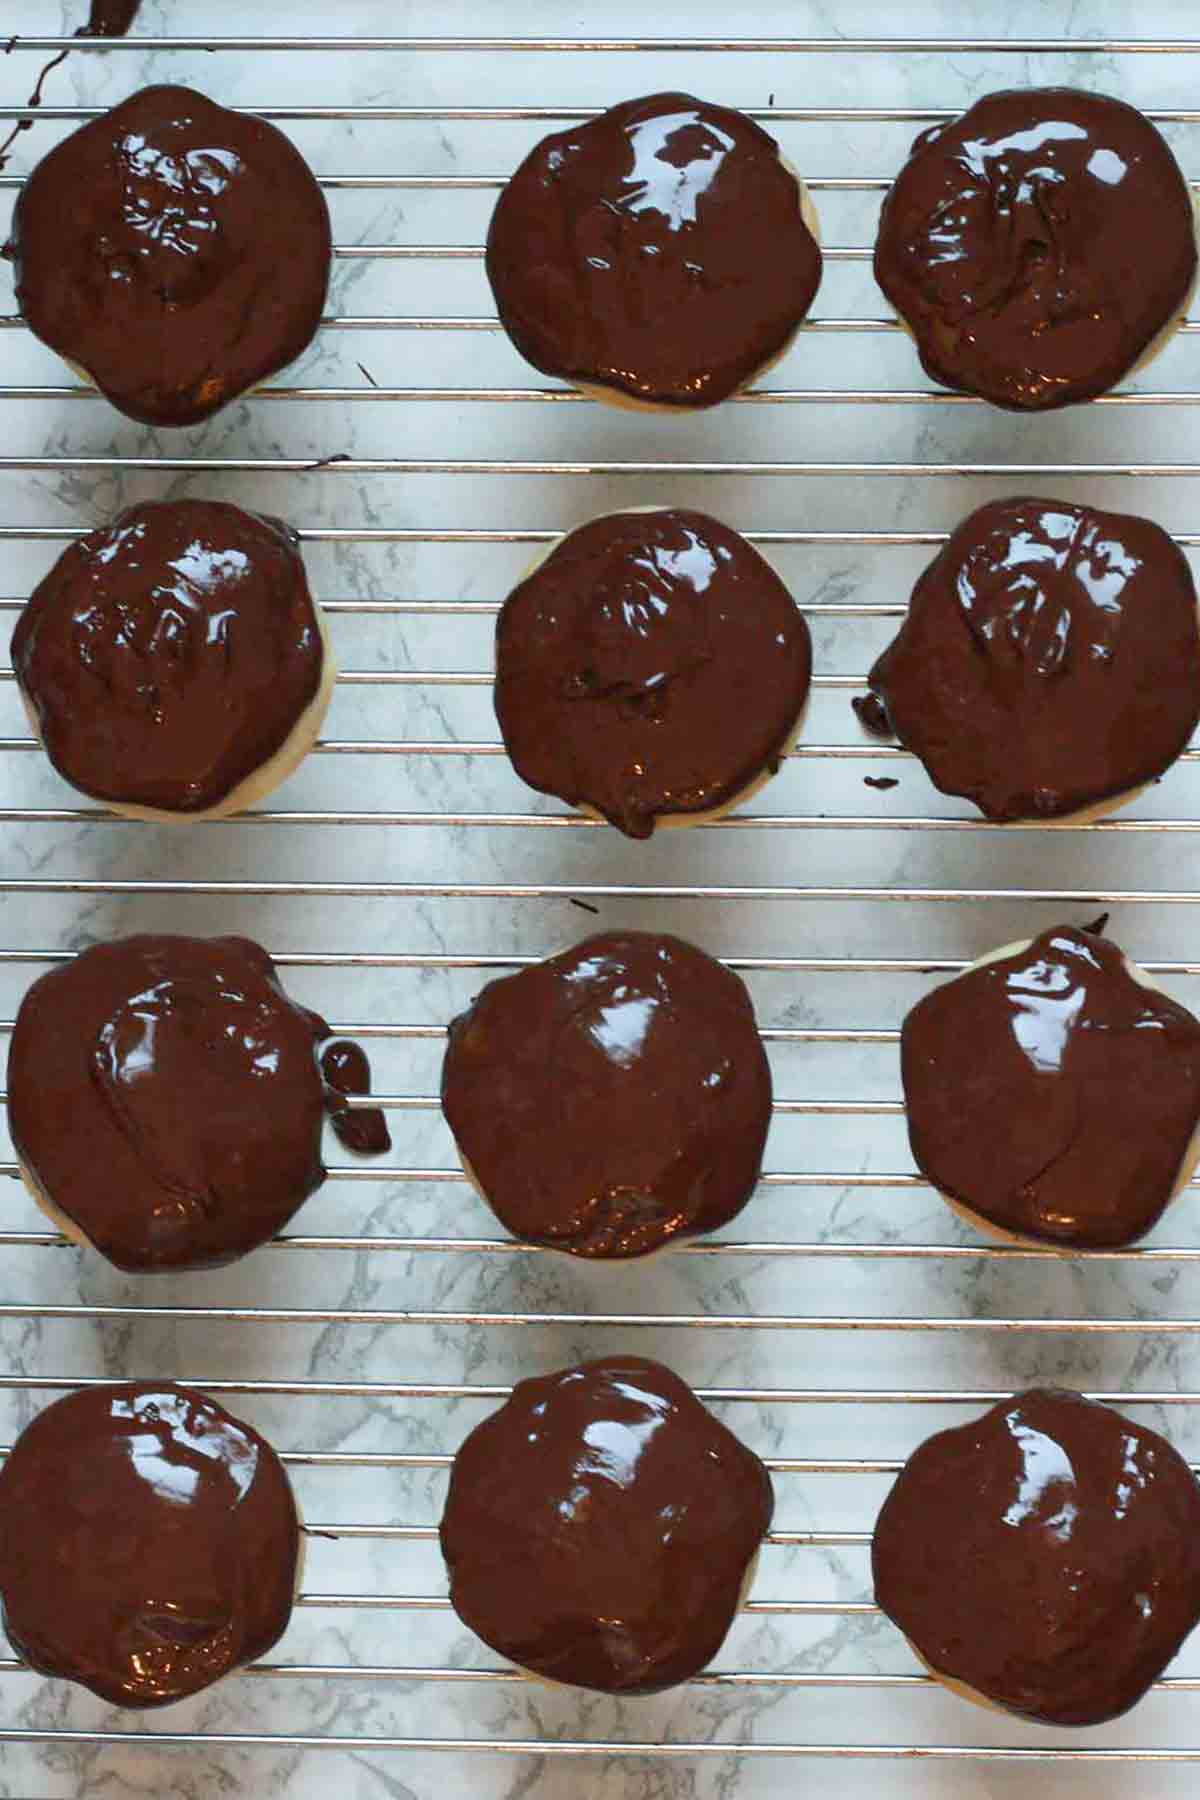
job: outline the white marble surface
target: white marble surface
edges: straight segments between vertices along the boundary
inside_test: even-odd
[[[1192,1265],[676,1256],[613,1273],[531,1255],[268,1250],[223,1273],[139,1284],[64,1248],[0,1251],[0,1302],[663,1314],[654,1329],[0,1318],[0,1440],[46,1399],[20,1379],[132,1375],[382,1384],[383,1392],[329,1398],[264,1395],[234,1402],[286,1450],[449,1452],[483,1404],[388,1396],[392,1382],[496,1383],[622,1344],[661,1355],[699,1386],[1007,1389],[1037,1375],[1110,1390],[1200,1390],[1200,1356],[1192,1335],[681,1329],[670,1314],[1188,1319],[1200,1316]],[[371,400],[365,369],[383,386],[544,386],[496,332],[328,331],[286,381],[357,388],[356,402],[246,400],[206,427],[175,435],[142,430],[94,398],[3,402],[0,454],[68,458],[56,472],[0,472],[0,526],[80,526],[139,494],[220,493],[284,513],[304,527],[435,529],[562,527],[621,502],[691,501],[746,529],[944,529],[984,497],[1030,487],[1139,507],[1175,529],[1197,529],[1193,481],[624,477],[86,474],[68,459],[96,455],[772,460],[1200,461],[1196,407],[1096,408],[1026,422],[974,406],[738,406],[683,422],[574,405]],[[1192,1794],[1195,1767],[739,1761],[738,1742],[1200,1747],[1200,1696],[1159,1695],[1106,1729],[1057,1735],[975,1710],[935,1690],[697,1688],[625,1705],[525,1685],[235,1678],[195,1702],[137,1720],[63,1685],[3,1674],[0,1725],[36,1729],[330,1733],[367,1742],[345,1751],[4,1744],[0,1795],[270,1796],[479,1800],[756,1800],[811,1781],[849,1800],[878,1792],[914,1800]],[[100,820],[0,825],[3,876],[72,880],[304,880],[1192,890],[1198,885],[1195,835],[787,830],[685,832],[642,847],[605,830],[223,824],[177,831]],[[189,79],[226,103],[592,105],[673,84],[735,104],[956,106],[1001,83],[1068,79],[1147,105],[1196,105],[1200,56],[856,55],[79,53],[49,78],[49,103],[111,103],[149,79]],[[1188,0],[1006,0],[688,5],[325,1],[146,0],[144,28],[190,32],[957,34],[1196,34]],[[567,901],[54,894],[0,899],[0,944],[52,952],[134,927],[249,931],[276,951],[542,954],[591,925]],[[603,923],[664,923],[730,955],[966,957],[1051,921],[1054,908],[1016,901],[842,906],[794,897],[773,902],[602,902]],[[291,809],[552,812],[498,758],[313,756],[277,798]],[[530,552],[519,545],[361,540],[309,549],[314,586],[326,599],[498,600]],[[502,174],[543,129],[527,121],[289,124],[321,173]],[[867,1189],[835,1180],[827,1188],[763,1188],[729,1237],[838,1244],[969,1244],[971,1236],[921,1190]],[[495,1666],[449,1613],[304,1608],[277,1654],[290,1663]],[[897,1457],[961,1407],[769,1403],[723,1410],[757,1449],[783,1456]],[[761,1617],[741,1620],[718,1661],[725,1670],[912,1672],[912,1657],[876,1617]],[[461,1184],[329,1182],[296,1224],[309,1233],[495,1236],[494,1222]],[[962,816],[908,763],[795,761],[755,803],[757,813]],[[471,970],[293,968],[292,989],[338,1020],[443,1024],[478,984]],[[751,978],[764,1025],[893,1027],[930,977],[761,973]],[[328,726],[333,738],[494,738],[486,687],[342,688]],[[343,243],[480,243],[493,194],[470,190],[334,193],[335,236]],[[486,670],[489,617],[336,617],[340,661],[348,668]],[[364,315],[488,314],[479,261],[343,261],[334,310]],[[433,1525],[444,1474],[355,1467],[296,1471],[310,1520]],[[911,1167],[900,1118],[782,1118],[767,1155],[770,1169],[863,1174]],[[902,603],[924,551],[842,547],[771,552],[801,602]],[[894,334],[808,334],[771,377],[774,387],[923,387],[912,347]],[[433,1543],[312,1542],[306,1585],[313,1592],[439,1595],[445,1583]],[[728,1756],[586,1760],[380,1752],[368,1740],[388,1736],[714,1741]],[[896,1099],[894,1045],[774,1046],[781,1098]],[[807,175],[888,174],[903,156],[909,125],[780,125],[784,148]],[[777,1522],[787,1529],[869,1530],[885,1478],[780,1475]],[[869,1598],[864,1551],[769,1548],[755,1594],[774,1600]],[[1196,958],[1195,908],[1131,903],[1114,909],[1113,929],[1136,956]],[[821,672],[862,672],[891,629],[885,619],[814,620]],[[0,755],[0,807],[72,806],[72,797],[37,756]],[[377,1046],[379,1085],[391,1092],[434,1093],[440,1046],[418,1039]],[[453,1150],[435,1110],[395,1115],[396,1164],[449,1167]],[[870,317],[883,311],[865,265],[830,263],[816,312]],[[845,191],[818,196],[826,242],[868,244],[879,196]],[[63,384],[63,367],[23,331],[0,334],[0,383]],[[1136,818],[1200,819],[1197,769],[1181,765],[1136,806]],[[1136,384],[1145,391],[1200,389],[1197,338],[1181,338]],[[84,4],[2,0],[0,34],[75,26]],[[56,554],[53,542],[4,541],[0,594],[19,597]],[[806,733],[814,742],[859,741],[845,692],[817,694]],[[1200,1408],[1171,1404],[1141,1412],[1200,1457]],[[24,101],[40,59],[0,55],[0,103]],[[1154,1234],[1162,1246],[1200,1245],[1192,1196]],[[33,966],[0,962],[0,1016],[10,1018]],[[0,1227],[35,1230],[39,1218],[9,1182]],[[1200,127],[1170,128],[1187,171],[1200,176]],[[20,170],[65,127],[44,121],[19,144]],[[12,685],[0,686],[0,735],[24,732]],[[887,794],[862,785],[870,772],[901,775]],[[1200,1676],[1200,1638],[1177,1667]],[[1171,987],[1200,1006],[1200,980]]]

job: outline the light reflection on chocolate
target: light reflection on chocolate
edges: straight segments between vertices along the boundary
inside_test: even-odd
[[[760,1460],[707,1411],[683,1381],[659,1364],[635,1357],[611,1357],[520,1383],[504,1406],[470,1433],[456,1456],[440,1532],[455,1608],[465,1623],[498,1652],[549,1679],[619,1694],[648,1694],[688,1679],[713,1659],[733,1621],[753,1559],[772,1521],[771,1481]]]
[[[1200,1620],[1200,1488],[1187,1464],[1164,1438],[1075,1393],[1040,1388],[1002,1402],[976,1422],[939,1433],[920,1446],[900,1473],[878,1516],[872,1550],[875,1597],[934,1673],[1003,1708],[1048,1724],[1089,1725],[1114,1717],[1137,1703]]]
[[[1138,110],[1113,98],[1068,88],[1031,88],[990,93],[959,117],[919,135],[882,208],[875,258],[876,279],[916,337],[923,364],[933,379],[1015,410],[1058,407],[1105,392],[1129,372],[1167,324],[1183,311],[1197,270],[1196,234],[1190,191],[1164,138]]]
[[[141,502],[70,545],[31,596],[13,632],[12,661],[23,693],[36,714],[40,734],[55,768],[77,789],[105,801],[187,814],[215,807],[280,751],[321,687],[325,650],[295,531],[282,523],[216,500]]]
[[[964,520],[916,583],[902,628],[869,673],[872,696],[901,742],[917,754],[940,791],[970,798],[988,818],[1004,821],[1062,817],[1123,795],[1163,773],[1185,748],[1200,716],[1200,640],[1196,591],[1186,557],[1164,530],[1147,519],[1054,500],[1020,498],[986,504]]]
[[[543,371],[627,394],[644,403],[681,407],[708,407],[727,397],[785,348],[812,303],[821,276],[821,252],[802,215],[798,185],[768,134],[744,115],[679,93],[662,93],[623,103],[589,121],[545,138],[516,170],[499,199],[489,228],[486,265],[502,323],[523,357]]]
[[[271,1239],[326,1177],[319,1152],[326,1093],[314,1051],[330,1031],[320,1018],[287,998],[268,953],[247,939],[145,935],[96,945],[34,981],[18,1011],[8,1056],[8,1113],[13,1145],[40,1196],[116,1266],[133,1271],[203,1268],[229,1262]]]
[[[720,809],[777,766],[796,729],[810,688],[811,642],[807,624],[778,575],[739,534],[707,515],[681,508],[607,515],[570,532],[506,600],[497,623],[495,706],[505,744],[517,772],[531,787],[596,810],[629,836],[647,838],[662,818],[683,818]]]
[[[1168,996],[1134,978],[1117,946],[1092,933],[1060,925],[998,960],[990,960],[933,990],[906,1016],[901,1036],[901,1058],[910,1141],[918,1167],[939,1190],[996,1228],[1020,1236],[1084,1249],[1129,1244],[1148,1232],[1171,1199],[1200,1124],[1200,1021]]]
[[[442,1106],[462,1156],[501,1222],[517,1237],[587,1257],[622,1258],[647,1254],[674,1239],[714,1230],[739,1213],[757,1181],[771,1112],[771,1076],[748,994],[739,977],[679,938],[626,931],[596,936],[536,966],[491,983],[451,1026],[442,1079]]]
[[[276,127],[252,115],[233,112],[182,86],[144,88],[49,151],[26,180],[14,208],[10,249],[16,264],[16,293],[21,312],[37,336],[87,373],[115,406],[135,419],[166,426],[198,422],[295,359],[315,335],[323,309],[332,255],[329,218],[322,191],[299,153]]]
[[[283,1634],[291,1614],[299,1551],[299,1519],[285,1470],[272,1449],[257,1433],[200,1393],[168,1382],[100,1385],[71,1394],[47,1407],[23,1430],[0,1470],[0,1595],[6,1632],[16,1652],[42,1674],[80,1682],[114,1705],[143,1709],[186,1698],[267,1652]]]

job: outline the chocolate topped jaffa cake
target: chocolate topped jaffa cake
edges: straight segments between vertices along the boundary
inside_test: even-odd
[[[1015,410],[1046,410],[1105,393],[1139,366],[1183,319],[1197,274],[1196,230],[1190,190],[1165,140],[1145,115],[1119,100],[1070,88],[1030,88],[990,93],[963,114],[920,135],[883,205],[875,253],[875,278],[915,337],[923,365],[933,380]]]
[[[909,1459],[885,1501],[875,1527],[872,1556],[876,1600],[937,1678],[962,1695],[1050,1725],[1092,1726],[1123,1713],[1147,1693],[1200,1619],[1200,1489],[1189,1466],[1166,1440],[1109,1408],[1062,1390],[1035,1389],[1000,1403],[979,1420],[932,1436]]]
[[[1146,1234],[1191,1176],[1200,1146],[1200,1023],[1097,931],[1059,925],[1032,940],[1003,948],[927,994],[906,1016],[901,1035],[901,1062],[910,1140],[916,1164],[942,1194],[984,1228],[1004,1236],[1080,1249],[1126,1245]]]
[[[325,1110],[351,1150],[386,1150],[389,1137],[378,1109],[352,1107],[346,1096],[368,1092],[369,1073],[344,1043],[329,1044],[321,1071],[315,1049],[331,1035],[323,1020],[285,995],[269,954],[248,939],[143,935],[96,945],[35,980],[20,1005],[10,1043],[7,1084],[9,1128],[22,1175],[35,1198],[72,1239],[94,1247],[120,1268],[137,1272],[209,1267],[231,1261],[270,1240],[326,1178],[321,1158],[321,1124]]]
[[[515,770],[529,785],[605,818],[630,837],[647,838],[660,826],[693,824],[719,816],[774,774],[798,733],[810,686],[812,654],[808,626],[780,578],[744,537],[707,515],[684,509],[644,509],[601,517],[567,534],[521,581],[502,606],[496,634],[495,706],[500,729]]]
[[[709,1413],[683,1381],[660,1364],[630,1356],[616,1356],[519,1383],[504,1406],[470,1433],[455,1458],[440,1534],[453,1606],[465,1623],[496,1651],[548,1680],[624,1695],[653,1693],[691,1678],[715,1657],[740,1607],[774,1511],[770,1477],[758,1458]]]
[[[144,1382],[90,1387],[57,1400],[26,1425],[0,1468],[0,1600],[5,1630],[14,1650],[40,1674],[80,1683],[116,1707],[149,1708],[187,1698],[268,1652],[287,1628],[299,1574],[300,1522],[287,1475],[277,1455],[259,1434],[200,1393],[169,1382]]]
[[[539,370],[580,384],[594,399],[657,411],[712,407],[744,386],[785,352],[811,305],[822,275],[816,217],[800,180],[783,160],[773,138],[744,114],[671,91],[630,101],[541,141],[511,177],[497,203],[488,233],[486,265],[501,323],[521,355]]]
[[[921,760],[940,791],[969,798],[987,818],[1002,822],[1083,820],[1115,809],[1167,770],[1186,747],[1200,717],[1200,634],[1195,587],[1186,557],[1164,530],[1147,519],[1059,501],[1024,498],[985,504],[962,523],[918,580],[902,628],[869,673],[877,729],[890,730]]]
[[[31,721],[57,771],[74,787],[126,815],[168,822],[227,816],[262,800],[298,765],[319,735],[337,672],[320,612],[310,593],[296,532],[282,523],[215,500],[141,502],[69,545],[27,603],[12,634],[12,664]]]
[[[674,1240],[715,1230],[739,1213],[756,1185],[771,1115],[771,1076],[748,993],[737,975],[679,938],[627,931],[595,936],[546,961],[490,983],[467,1011],[451,1023],[442,1077],[442,1104],[464,1165],[502,1224],[518,1238],[589,1258],[620,1259],[644,1255]]]
[[[178,426],[199,422],[297,358],[316,333],[325,304],[332,254],[330,222],[322,190],[300,154],[275,126],[253,115],[232,111],[183,86],[146,87],[62,141],[33,169],[16,200],[9,249],[16,266],[16,297],[22,314],[36,336],[85,373],[121,412],[151,425]]]

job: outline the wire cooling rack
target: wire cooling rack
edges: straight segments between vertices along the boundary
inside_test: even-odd
[[[10,1434],[53,1392],[119,1375],[169,1374],[227,1398],[270,1433],[294,1473],[308,1524],[309,1562],[293,1628],[273,1658],[157,1721],[119,1714],[0,1660],[0,1743],[81,1758],[175,1745],[215,1753],[460,1756],[466,1793],[504,1756],[747,1763],[799,1759],[963,1765],[1200,1762],[1193,1651],[1136,1714],[1097,1733],[1047,1732],[949,1700],[873,1608],[866,1563],[871,1521],[889,1480],[920,1437],[1038,1376],[1065,1380],[1150,1418],[1200,1457],[1200,1312],[1187,1291],[1200,1240],[1189,1195],[1142,1248],[1071,1255],[983,1244],[940,1207],[910,1166],[898,1093],[898,1022],[917,995],[994,944],[1109,907],[1122,944],[1194,1006],[1200,1001],[1193,840],[1200,827],[1199,747],[1126,817],[1050,830],[988,826],[932,791],[908,754],[861,738],[848,707],[927,554],[981,497],[1036,486],[1141,507],[1192,549],[1196,319],[1129,389],[1052,420],[1016,421],[921,384],[914,354],[868,278],[876,205],[913,132],[1004,79],[1090,81],[1141,102],[1198,170],[1200,109],[1169,104],[1199,65],[1200,39],[945,38],[142,36],[104,46],[22,35],[9,84],[28,92],[41,59],[68,47],[81,104],[42,106],[0,193],[54,140],[148,78],[189,80],[292,131],[331,195],[338,260],[329,318],[305,362],[204,430],[155,437],[118,419],[10,317],[0,319],[0,534],[5,614],[75,534],[142,493],[214,492],[284,512],[298,525],[343,663],[328,736],[268,808],[175,833],[72,804],[21,725],[11,669],[0,669],[1,1033],[34,975],[106,932],[144,928],[248,931],[269,945],[291,988],[371,1047],[397,1147],[385,1164],[333,1162],[327,1185],[275,1245],[229,1272],[137,1284],[66,1247],[12,1184],[0,1237],[0,1401]],[[490,975],[533,961],[593,926],[622,922],[676,928],[723,955],[752,985],[779,1095],[761,1193],[729,1235],[684,1245],[646,1268],[597,1272],[499,1237],[456,1166],[435,1093],[446,1021]],[[436,1515],[455,1443],[524,1374],[621,1346],[663,1355],[764,1455],[777,1481],[778,1516],[751,1600],[715,1667],[676,1695],[624,1706],[586,1705],[500,1666],[453,1621],[436,1552]],[[699,421],[629,421],[527,371],[499,334],[480,266],[488,210],[508,171],[543,131],[633,92],[691,85],[770,123],[805,174],[821,209],[827,271],[818,310],[773,386]],[[498,603],[534,548],[579,519],[650,495],[710,507],[767,550],[814,623],[818,668],[807,736],[750,810],[643,847],[524,791],[508,769],[490,714],[490,632]],[[880,105],[786,105],[849,72]],[[362,56],[379,59],[378,96],[360,94]]]

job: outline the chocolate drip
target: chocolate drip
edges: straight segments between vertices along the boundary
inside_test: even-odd
[[[89,22],[72,33],[78,39],[122,36],[127,33],[140,7],[141,0],[92,0]],[[68,57],[70,50],[63,50],[44,66],[33,91],[26,104],[33,109],[42,105],[44,85],[48,75]],[[34,120],[19,120],[0,145],[0,172],[10,159],[8,153],[19,134],[32,128]],[[11,256],[11,246],[5,245],[2,255]],[[10,51],[18,41],[15,37],[7,47]]]
[[[326,1108],[336,1135],[345,1148],[360,1154],[381,1154],[391,1150],[391,1139],[384,1112],[379,1108],[350,1108],[340,1099],[342,1095],[367,1096],[371,1091],[371,1073],[368,1057],[359,1045],[347,1040],[336,1040],[328,1045],[321,1058],[321,1070],[326,1086]]]
[[[1005,1232],[1088,1249],[1132,1243],[1152,1227],[1171,1198],[1200,1120],[1200,1021],[1167,996],[1134,978],[1117,946],[1099,936],[1062,925],[1006,956],[970,970],[927,995],[905,1018],[900,1052],[910,1139],[916,1163],[938,1189]]]
[[[852,708],[863,728],[871,734],[883,738],[890,738],[895,736],[885,707],[879,696],[873,693],[862,696],[854,696],[851,701]]]
[[[125,35],[129,30],[140,8],[141,0],[91,0],[89,23],[74,34],[80,37],[117,37]]]
[[[198,1392],[158,1382],[102,1386],[73,1393],[46,1408],[22,1432],[0,1471],[0,1587],[5,1629],[14,1649],[42,1674],[79,1682],[115,1706],[146,1708],[186,1698],[267,1652],[283,1634],[289,1619],[297,1573],[299,1522],[287,1475],[272,1448],[254,1431]]]
[[[1200,634],[1195,586],[1185,556],[1162,529],[1146,519],[1057,501],[1023,498],[988,504],[967,517],[917,582],[902,629],[868,676],[899,739],[919,756],[938,789],[971,799],[988,818],[1004,820],[1062,817],[1132,790],[1163,773],[1186,746],[1200,716]]]
[[[875,255],[875,278],[915,335],[923,364],[932,379],[1018,411],[1060,407],[1107,391],[1132,369],[1165,326],[1184,311],[1197,269],[1196,232],[1189,189],[1163,136],[1140,112],[1118,100],[1067,88],[1001,91],[980,100],[959,118],[921,134],[883,205]]]
[[[771,1078],[748,994],[739,978],[701,951],[677,938],[630,932],[597,935],[552,959],[487,985],[469,1010],[451,1023],[442,1079],[442,1106],[463,1158],[501,1222],[517,1237],[592,1258],[624,1258],[645,1254],[674,1239],[714,1230],[738,1214],[756,1184],[771,1113]]]
[[[635,1357],[613,1357],[517,1384],[510,1401],[468,1435],[456,1457],[440,1533],[455,1607],[462,1620],[495,1650],[548,1679],[625,1695],[651,1693],[689,1679],[713,1659],[735,1617],[754,1557],[770,1525],[774,1505],[770,1479],[759,1459],[705,1410],[686,1384],[664,1366]]]
[[[487,270],[502,323],[525,360],[547,373],[626,393],[643,402],[686,408],[711,406],[730,395],[784,349],[812,303],[821,275],[821,250],[802,217],[798,185],[768,134],[742,114],[676,92],[624,102],[595,119],[544,139],[516,170],[497,203],[488,234]]]
[[[741,536],[705,514],[668,509],[607,515],[570,533],[506,600],[497,625],[495,705],[502,735],[517,772],[531,787],[598,810],[629,837],[647,838],[663,816],[704,813],[730,802],[760,775],[775,768],[797,726],[811,683],[811,642],[807,625],[777,574]]]
[[[324,1093],[313,1050],[319,1022],[285,996],[267,953],[247,939],[140,936],[95,946],[34,982],[19,1008],[8,1059],[9,1126],[18,1157],[40,1193],[116,1266],[133,1271],[197,1268],[225,1263],[270,1240],[325,1178],[319,1152]]]
[[[296,358],[317,331],[327,290],[331,253],[329,216],[321,190],[299,153],[275,127],[258,118],[226,110],[185,87],[147,87],[60,143],[35,167],[16,201],[12,232],[18,305],[33,332],[87,372],[114,405],[132,417],[152,424],[184,425],[207,417]]]
[[[325,652],[295,533],[287,526],[218,501],[142,502],[68,547],[18,618],[12,641],[13,666],[54,766],[75,788],[108,802],[189,813],[214,807],[279,751],[320,688]]]
[[[1006,1710],[1055,1725],[1094,1725],[1128,1710],[1162,1672],[1200,1618],[1200,1490],[1187,1464],[1164,1438],[1075,1393],[1035,1389],[996,1406],[979,1421],[934,1435],[912,1455],[884,1503],[874,1532],[873,1565],[876,1599],[936,1675],[958,1682]]]
[[[27,100],[26,105],[31,108],[41,108],[45,83],[52,71],[65,61],[70,52],[64,49],[43,66],[33,90]],[[11,149],[20,134],[31,130],[35,121],[31,119],[21,119],[14,124],[8,134],[0,144],[0,174],[4,171],[11,159]],[[15,252],[11,239],[5,242],[2,253],[5,260],[13,260]]]

